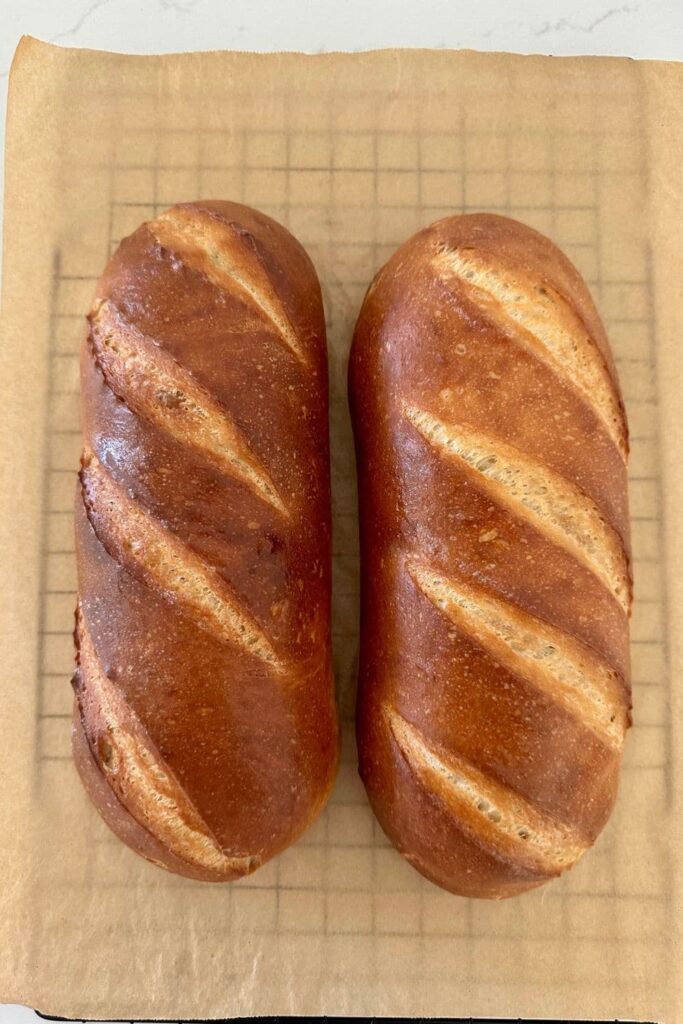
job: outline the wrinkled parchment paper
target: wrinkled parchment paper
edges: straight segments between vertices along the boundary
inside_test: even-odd
[[[0,605],[4,666],[0,715],[0,997],[56,1014],[108,1018],[282,1014],[487,1015],[626,1018],[672,1022],[683,1020],[681,925],[681,653],[683,434],[681,414],[683,75],[680,66],[607,59],[554,59],[468,53],[403,51],[317,56],[220,53],[142,58],[55,48],[26,38],[16,56],[10,83],[0,386],[0,440],[3,469],[0,509]],[[635,725],[628,739],[618,808],[601,841],[568,876],[542,890],[502,904],[450,897],[422,879],[394,852],[374,822],[357,776],[351,723],[357,653],[358,575],[354,470],[345,388],[345,366],[355,314],[373,273],[399,243],[423,224],[463,209],[509,212],[554,238],[585,274],[607,324],[627,402],[632,436],[631,485],[636,592],[632,631]],[[342,770],[329,808],[298,845],[242,883],[214,887],[181,880],[145,863],[111,836],[87,801],[68,756],[74,577],[71,504],[79,445],[77,351],[93,286],[117,240],[169,204],[198,197],[227,198],[255,205],[287,224],[309,250],[322,280],[329,327],[335,532],[335,663],[345,732]]]

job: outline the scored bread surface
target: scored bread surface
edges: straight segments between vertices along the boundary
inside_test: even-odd
[[[627,427],[614,366],[599,315],[579,274],[549,240],[508,218],[482,214],[448,218],[417,234],[399,249],[371,284],[356,326],[348,375],[357,454],[361,537],[361,645],[357,726],[361,774],[383,829],[412,864],[438,884],[463,895],[502,898],[531,888],[571,867],[594,842],[614,805],[623,740],[631,721],[627,623],[632,601],[626,485]]]
[[[132,325],[124,321],[110,302],[104,301],[91,316],[91,341],[98,366],[111,390],[138,415],[149,420],[185,446],[194,446],[222,472],[237,476],[265,500],[285,514],[286,509],[264,469],[254,457],[230,420],[228,412],[177,363]]]
[[[325,330],[319,284],[307,256],[290,234],[263,214],[232,203],[204,202],[175,206],[122,241],[97,288],[82,354],[84,445],[76,504],[76,531],[79,586],[73,752],[84,783],[100,813],[121,838],[154,863],[191,877],[222,882],[250,872],[296,839],[324,806],[336,770],[338,733],[332,685],[330,643],[330,517]]]

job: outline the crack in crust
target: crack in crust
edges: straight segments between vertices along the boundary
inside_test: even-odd
[[[228,586],[216,570],[207,564],[190,548],[132,498],[117,484],[92,452],[85,449],[82,458],[81,480],[83,499],[88,518],[98,538],[110,555],[151,587],[160,591],[203,628],[222,641],[236,647],[270,665],[274,671],[284,671],[284,665],[277,656],[267,636],[249,614],[242,609]]]
[[[574,484],[500,439],[472,429],[463,424],[445,423],[425,410],[405,404],[404,415],[431,446],[466,466],[497,501],[524,518],[551,541],[559,544],[581,561],[611,592],[625,613],[630,610],[631,596],[630,576],[627,558],[621,541],[615,531],[605,522],[596,505]]]
[[[523,344],[553,369],[563,381],[579,391],[587,405],[595,412],[624,459],[628,450],[625,424],[621,402],[601,354],[578,316],[559,292],[547,285],[534,284],[498,266],[493,266],[472,249],[459,250],[443,246],[432,259],[432,265],[438,276],[446,283],[454,278],[480,308],[512,339]]]
[[[446,578],[422,565],[408,563],[407,569],[416,586],[434,606],[461,630],[470,636],[504,666],[545,693],[592,731],[610,748],[620,752],[629,723],[629,713],[624,701],[623,686],[617,673],[586,648],[562,631],[460,579]]]
[[[255,249],[248,244],[249,235],[239,229],[237,225],[224,221],[197,207],[176,206],[164,212],[155,220],[147,224],[147,228],[162,246],[170,250],[188,266],[201,272],[220,288],[245,300],[267,320],[277,337],[296,357],[299,362],[306,365],[307,359],[290,319]]]
[[[383,711],[392,735],[411,770],[430,795],[434,795],[457,819],[458,824],[469,838],[503,860],[518,864],[542,877],[552,877],[572,866],[590,845],[579,834],[539,811],[521,796],[455,754],[442,752],[430,746],[423,734],[390,705],[385,705]]]
[[[176,360],[134,326],[127,322],[111,302],[103,300],[90,315],[90,339],[98,366],[111,389],[135,414],[152,423],[179,443],[198,452],[222,472],[239,480],[264,501],[286,516],[288,512],[268,473],[253,454],[224,409]]]
[[[165,846],[170,853],[189,863],[234,877],[243,875],[255,869],[262,859],[256,855],[229,855],[220,846],[195,806],[169,767],[154,749],[140,721],[103,670],[79,605],[77,612],[77,638],[79,657],[77,700],[87,738],[98,766],[118,798],[135,820]]]

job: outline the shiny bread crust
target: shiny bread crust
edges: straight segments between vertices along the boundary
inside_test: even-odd
[[[504,216],[475,214],[442,219],[404,243],[372,281],[356,324],[349,367],[350,399],[357,454],[361,543],[361,642],[357,725],[360,771],[376,815],[392,842],[419,871],[451,892],[500,899],[542,884],[573,865],[597,838],[614,804],[624,736],[631,722],[628,643],[631,590],[626,463],[629,433],[608,340],[587,288],[572,264],[546,237]]]
[[[265,215],[234,203],[201,201],[174,206],[121,242],[97,287],[82,349],[81,371],[84,444],[76,504],[78,587],[73,754],[84,784],[104,820],[135,851],[174,872],[209,881],[227,881],[248,874],[294,841],[315,819],[329,796],[338,759],[338,728],[332,680],[330,640],[331,537],[327,359],[323,308],[317,274],[302,247],[284,228]]]

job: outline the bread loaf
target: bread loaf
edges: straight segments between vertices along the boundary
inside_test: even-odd
[[[167,869],[198,879],[229,880],[247,874],[295,840],[314,819],[327,799],[336,768],[338,737],[330,658],[330,503],[325,328],[319,283],[305,251],[285,229],[261,213],[230,202],[199,202],[175,206],[122,241],[98,285],[82,351],[83,457],[76,503],[78,586],[73,754],[84,783],[104,820],[132,848]]]
[[[541,884],[574,864],[602,830],[614,802],[624,735],[630,723],[628,636],[631,590],[626,478],[627,430],[623,406],[606,336],[586,286],[572,265],[549,240],[517,222],[491,214],[443,219],[406,242],[380,271],[367,293],[354,336],[350,365],[350,395],[358,462],[362,573],[360,681],[357,726],[361,775],[382,828],[413,866],[442,887],[467,896],[502,898]]]

